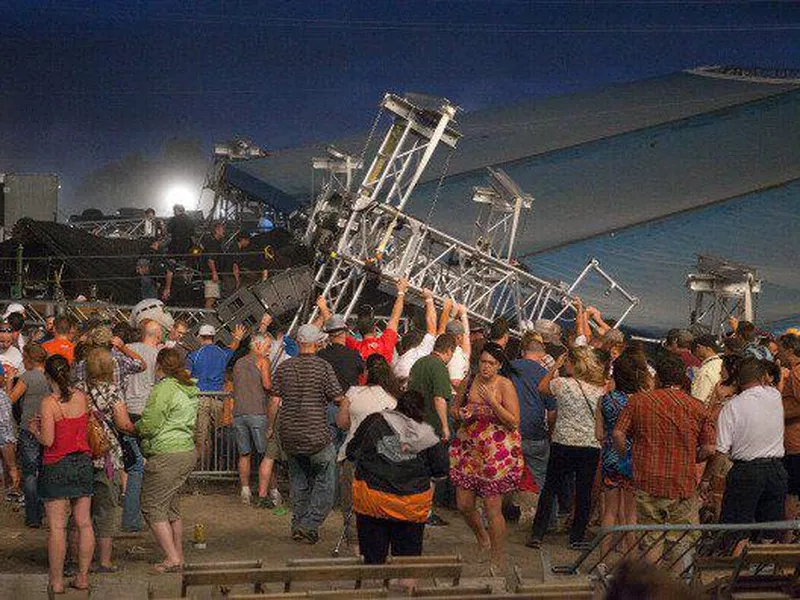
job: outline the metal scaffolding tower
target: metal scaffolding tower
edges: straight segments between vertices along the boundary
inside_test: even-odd
[[[686,285],[694,294],[694,305],[690,315],[690,325],[698,324],[706,327],[713,334],[719,334],[725,327],[728,317],[734,316],[742,320],[754,322],[756,315],[756,299],[761,290],[762,281],[758,279],[756,269],[721,258],[707,255],[697,255],[697,272],[688,275]]]
[[[638,301],[627,293],[592,261],[573,286],[536,277],[516,264],[512,257],[522,209],[530,207],[532,200],[501,169],[489,169],[490,187],[475,189],[474,200],[490,205],[490,216],[480,243],[471,245],[402,212],[417,183],[439,143],[454,150],[461,135],[452,126],[457,107],[442,99],[437,108],[422,108],[409,99],[387,94],[380,107],[393,116],[393,122],[355,195],[340,185],[337,194],[340,200],[334,207],[322,205],[332,197],[323,189],[306,232],[307,240],[320,239],[320,223],[324,223],[331,243],[320,247],[326,258],[316,272],[315,282],[333,311],[347,316],[354,310],[369,277],[378,277],[385,283],[407,277],[412,291],[432,290],[436,301],[440,303],[449,297],[466,306],[471,319],[487,323],[504,316],[517,334],[525,323],[540,318],[559,318],[572,310],[572,292],[592,269],[608,280],[610,289],[621,290],[626,303],[623,319]]]

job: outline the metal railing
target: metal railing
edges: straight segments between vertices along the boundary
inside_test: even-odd
[[[637,525],[616,526],[600,530],[588,546],[572,564],[552,566],[552,572],[559,574],[575,575],[582,572],[605,582],[607,577],[619,563],[625,560],[646,560],[652,564],[662,567],[687,582],[693,582],[700,571],[716,566],[722,569],[728,568],[737,555],[740,543],[744,540],[772,539],[776,541],[800,532],[800,520],[762,523],[693,525],[689,524]]]
[[[215,479],[234,479],[238,477],[237,451],[232,423],[224,425],[224,401],[232,396],[227,392],[202,392],[198,399],[198,412],[197,427],[195,436],[199,457],[197,466],[190,476],[196,479],[210,480]]]

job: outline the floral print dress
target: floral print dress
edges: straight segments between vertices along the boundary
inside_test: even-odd
[[[450,446],[450,478],[455,486],[474,491],[478,496],[487,497],[506,494],[517,489],[523,473],[524,464],[521,447],[521,438],[518,429],[509,429],[500,422],[488,401],[472,391],[473,378],[471,378],[464,393],[468,403],[462,409],[463,422]]]

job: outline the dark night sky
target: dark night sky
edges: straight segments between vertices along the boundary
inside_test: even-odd
[[[419,91],[448,97],[468,110],[532,96],[544,96],[655,76],[703,64],[778,67],[800,67],[800,1],[597,1],[458,0],[348,3],[344,2],[87,2],[65,0],[56,2],[0,2],[0,172],[56,172],[63,178],[62,208],[68,213],[75,185],[90,172],[131,152],[156,153],[165,139],[173,137],[199,138],[210,153],[210,143],[241,135],[272,149],[338,136],[368,128],[384,91]]]

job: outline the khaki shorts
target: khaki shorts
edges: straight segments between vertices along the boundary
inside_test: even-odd
[[[178,501],[178,493],[197,463],[197,454],[195,450],[183,452],[159,454],[148,457],[145,466],[141,494],[141,511],[148,524],[168,521],[173,522],[181,519]]]
[[[699,502],[696,496],[683,499],[673,499],[653,496],[641,490],[635,490],[635,494],[637,509],[637,525],[691,524],[695,525],[699,523]],[[647,532],[644,537],[644,541],[648,546],[655,545],[662,536],[662,532]],[[667,543],[675,544],[683,532],[670,532],[663,538]],[[693,544],[699,536],[699,533],[692,533],[682,537],[681,544]]]
[[[220,286],[219,281],[206,280],[204,283],[204,297],[206,298],[219,299],[221,295],[220,292]]]
[[[265,458],[271,459],[277,461],[286,461],[286,456],[283,450],[277,430],[273,430],[272,435],[267,440]]]
[[[93,479],[93,494],[91,504],[91,516],[96,538],[110,538],[117,534],[121,520],[121,489],[118,472],[112,479],[108,478],[104,470],[95,469]]]

